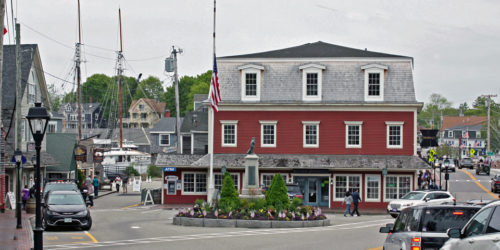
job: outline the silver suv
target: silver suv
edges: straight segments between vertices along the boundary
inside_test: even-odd
[[[403,249],[438,249],[448,240],[448,236],[446,232],[449,228],[453,228],[462,227],[481,207],[473,205],[419,205],[403,209],[393,225],[389,224],[385,227],[381,227],[379,233],[388,233],[387,237],[384,243],[384,250],[389,250],[394,249],[398,250]]]

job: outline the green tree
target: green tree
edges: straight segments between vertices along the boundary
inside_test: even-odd
[[[197,76],[196,79],[197,80],[195,84],[190,88],[190,91],[188,95],[188,106],[186,107],[186,111],[190,111],[194,110],[194,102],[193,102],[195,93],[196,94],[206,94],[208,95],[210,87],[211,76],[212,72],[211,70],[207,71],[207,72]]]
[[[233,180],[229,172],[225,172],[224,177],[223,183],[222,185],[219,203],[219,207],[223,209],[234,208],[238,208],[240,205],[239,195],[238,192],[235,187],[234,184]]]
[[[137,100],[141,98],[146,98],[155,99],[157,100],[163,95],[164,91],[162,84],[162,83],[158,78],[151,76],[147,77],[149,78],[143,80],[139,83],[137,88],[133,97],[133,100]]]
[[[429,103],[425,104],[423,109],[418,116],[418,122],[419,126],[430,127],[439,129],[441,125],[440,120],[441,115],[458,115],[458,111],[452,107],[450,102],[444,97],[439,94],[435,93],[431,94]]]
[[[268,205],[270,205],[274,206],[277,210],[287,209],[289,205],[290,201],[289,202],[288,191],[286,185],[281,175],[279,174],[275,174],[272,181],[270,186],[265,195],[266,199]]]
[[[162,169],[154,165],[149,165],[147,171],[147,175],[153,177],[161,177],[162,175]]]

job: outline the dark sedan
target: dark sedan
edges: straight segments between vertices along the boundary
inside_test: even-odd
[[[492,192],[497,193],[500,188],[500,175],[499,174],[495,175],[492,179],[491,184],[491,190]]]
[[[45,198],[45,202],[43,206],[43,215],[42,224],[45,229],[56,226],[66,226],[79,227],[84,230],[89,230],[92,225],[92,221],[89,210],[84,202],[81,194],[77,191],[50,191]]]

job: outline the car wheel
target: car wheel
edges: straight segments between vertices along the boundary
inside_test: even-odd
[[[397,218],[399,216],[396,214],[390,214],[393,218]]]
[[[92,220],[90,216],[89,218],[88,225],[86,226],[81,227],[82,229],[82,230],[86,231],[91,229],[92,224]]]

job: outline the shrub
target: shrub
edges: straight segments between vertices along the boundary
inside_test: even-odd
[[[132,176],[130,175],[136,176],[140,176],[140,174],[133,166],[133,165],[129,166],[124,170],[126,171],[124,171],[127,176]]]
[[[249,201],[246,199],[244,198],[240,200],[242,210],[243,209],[248,209],[249,207]]]
[[[265,199],[261,198],[260,198],[258,199],[257,199],[254,206],[255,210],[266,209],[267,205],[267,203]]]
[[[195,201],[195,205],[196,204],[200,207],[202,207],[205,202],[203,199],[196,199]]]
[[[266,193],[266,200],[268,205],[272,205],[273,206],[279,210],[288,209],[290,201],[289,200],[288,195],[288,191],[285,183],[281,175],[276,173],[267,192]]]
[[[232,178],[228,172],[224,173],[224,178],[221,190],[220,198],[219,203],[219,207],[223,209],[230,208],[239,208],[240,204],[239,195],[234,185],[233,179]]]
[[[86,178],[84,173],[83,170],[77,170],[78,178],[77,176],[78,180],[78,184],[77,182],[78,188],[82,188],[81,187],[85,181]]]
[[[290,210],[296,212],[298,207],[301,205],[302,205],[302,199],[295,197],[292,200],[292,201],[290,205]]]
[[[147,169],[147,175],[153,177],[161,177],[162,175],[162,169],[158,167],[157,167],[154,165],[149,165]]]

